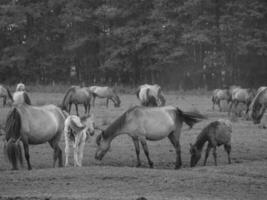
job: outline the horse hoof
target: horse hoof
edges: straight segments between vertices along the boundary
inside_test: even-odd
[[[150,165],[150,168],[154,168],[154,164],[152,162]]]
[[[136,165],[137,168],[141,167],[141,164],[140,163]]]
[[[181,168],[181,166],[175,166],[175,168],[176,170]]]

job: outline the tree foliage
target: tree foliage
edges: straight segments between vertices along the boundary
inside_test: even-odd
[[[75,0],[45,0],[41,1],[33,0],[2,0],[0,4],[0,76],[1,82],[40,82],[61,81],[66,82],[70,80],[70,68],[74,65],[77,71],[77,80],[92,83],[103,83],[118,82],[128,84],[137,84],[145,82],[156,82],[177,87],[182,85],[186,77],[192,80],[193,87],[202,87],[210,80],[209,85],[223,86],[217,80],[221,79],[221,72],[226,71],[228,79],[228,84],[240,84],[254,86],[265,84],[264,80],[267,74],[266,64],[267,46],[267,3],[263,0],[228,0],[224,1],[214,0],[155,0],[151,1],[139,0]],[[212,74],[218,78],[212,83]],[[257,82],[253,81],[257,77]]]

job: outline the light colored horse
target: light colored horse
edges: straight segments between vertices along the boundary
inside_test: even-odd
[[[203,165],[205,166],[209,155],[210,150],[213,149],[213,154],[215,165],[217,165],[217,155],[216,150],[218,146],[223,145],[228,156],[228,161],[229,165],[231,163],[231,159],[230,155],[231,151],[231,141],[232,125],[230,121],[228,120],[223,119],[219,119],[209,124],[202,130],[198,136],[194,145],[190,144],[190,149],[191,157],[190,166],[193,167],[197,164],[201,157],[201,153],[204,146],[207,141],[208,143],[205,156]]]
[[[159,85],[155,84],[153,85],[145,84],[140,86],[136,92],[137,97],[140,101],[142,106],[164,106],[166,102],[166,101],[163,94],[161,87]]]
[[[62,101],[62,105],[61,105],[63,109],[70,113],[72,104],[76,105],[75,106],[77,115],[79,115],[78,109],[78,105],[81,104],[85,105],[84,106],[85,113],[89,113],[90,112],[90,108],[91,94],[86,87],[75,86],[71,86],[67,91]]]
[[[3,98],[3,106],[5,106],[7,102],[8,97],[13,103],[13,98],[11,93],[10,90],[2,85],[0,85],[0,98]]]
[[[25,87],[26,88],[24,84],[22,83],[18,83],[16,87],[16,91],[25,91]]]
[[[88,88],[91,93],[92,93],[93,99],[93,106],[95,106],[95,99],[96,97],[101,98],[106,98],[106,106],[108,109],[108,105],[110,99],[114,104],[114,107],[120,107],[120,103],[121,103],[119,96],[115,93],[114,89],[107,86],[101,87],[103,86],[92,86]]]
[[[222,110],[220,103],[222,100],[226,100],[228,105],[231,100],[231,96],[230,93],[228,89],[216,89],[213,91],[212,98],[213,105],[212,109],[214,110],[215,109],[215,105],[218,105],[219,109],[219,111],[223,111]]]
[[[18,169],[18,161],[22,162],[22,152],[20,144],[20,140],[23,143],[25,156],[29,170],[33,169],[30,162],[29,149],[29,145],[35,145],[42,144],[49,141],[50,146],[54,149],[53,166],[55,167],[57,159],[59,160],[59,164],[60,168],[63,164],[62,157],[62,152],[58,144],[62,135],[64,130],[64,126],[65,116],[62,110],[58,107],[54,105],[47,105],[38,107],[36,106],[31,106],[26,104],[22,104],[13,108],[7,117],[6,124],[6,139],[7,143],[5,144],[4,151],[12,165],[12,167],[14,170]]]
[[[263,116],[267,107],[267,87],[260,89],[259,91],[253,100],[253,102],[251,108],[251,117],[252,119],[255,124],[259,124],[260,123]]]
[[[131,108],[124,113],[118,118],[99,135],[97,136],[96,141],[98,147],[94,157],[98,160],[101,160],[109,149],[112,140],[116,137],[122,134],[128,134],[132,139],[135,147],[137,159],[137,166],[138,168],[141,164],[139,156],[140,152],[139,141],[141,142],[143,149],[148,161],[150,168],[153,168],[153,163],[150,159],[147,145],[146,140],[156,141],[168,137],[171,143],[174,147],[176,151],[176,162],[175,167],[176,169],[180,168],[182,163],[181,158],[180,135],[183,122],[187,124],[191,127],[197,122],[205,118],[204,116],[198,113],[194,112],[183,112],[178,108],[173,106],[155,107],[149,107],[138,106]]]
[[[29,105],[31,105],[31,101],[27,92],[23,91],[17,91],[13,93],[13,105],[20,105],[25,103]]]
[[[228,110],[228,115],[230,114],[232,110],[232,106],[235,105],[235,109],[236,109],[239,103],[244,103],[246,106],[246,114],[248,113],[249,109],[249,107],[255,95],[255,91],[253,89],[249,89],[237,88],[233,90],[232,97],[232,101],[230,105],[229,112]]]
[[[95,126],[94,123],[93,116],[88,115],[80,118],[75,115],[71,115],[66,118],[64,125],[65,124],[64,132],[65,140],[65,156],[66,154],[65,166],[68,166],[69,164],[70,144],[73,144],[74,152],[74,166],[82,166],[83,153],[85,144],[85,142],[89,140],[89,137],[94,135]]]

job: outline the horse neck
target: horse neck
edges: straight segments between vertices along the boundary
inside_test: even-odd
[[[196,142],[195,143],[196,148],[201,151],[202,151],[204,145],[207,140],[208,140],[207,131],[205,128],[203,131],[202,129],[202,131],[197,138]]]

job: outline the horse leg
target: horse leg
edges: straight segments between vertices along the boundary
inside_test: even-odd
[[[71,111],[72,103],[69,103],[69,113],[71,113]]]
[[[140,167],[141,165],[140,156],[139,158],[140,153],[140,149],[139,142],[138,138],[136,138],[132,137],[136,152],[137,159],[137,163],[136,167]]]
[[[108,109],[109,98],[107,98],[106,101],[106,106]]]
[[[228,157],[228,163],[231,164],[231,159],[230,155],[231,151],[231,145],[227,144],[223,146],[225,147],[224,148],[227,153]]]
[[[78,154],[78,158],[79,166],[82,166],[83,155],[84,149],[86,138],[86,133],[83,133],[83,137],[80,146],[79,144]]]
[[[176,158],[175,169],[179,169],[180,168],[182,164],[181,157],[181,149],[178,136],[177,136],[172,132],[168,137],[170,141],[174,147],[176,151]]]
[[[211,147],[212,147],[210,143],[208,143],[208,147],[207,145],[204,161],[203,166],[205,166],[209,155],[209,153],[211,149]]]
[[[84,109],[85,113],[84,111],[85,115],[87,112],[87,105],[88,104],[84,103]]]
[[[29,144],[27,142],[23,142],[24,152],[28,167],[28,170],[31,170],[32,169],[30,161],[29,148]]]
[[[150,158],[149,156],[149,152],[147,144],[145,140],[146,139],[141,139],[140,141],[142,145],[143,149],[148,161],[150,168],[153,168],[153,163]]]
[[[69,164],[69,160],[70,150],[69,143],[70,141],[68,137],[68,133],[66,132],[64,132],[65,138],[65,166],[66,168]]]
[[[214,146],[213,149],[213,154],[215,166],[217,166],[217,159],[216,146]]]
[[[218,100],[218,105],[220,113],[222,110],[220,102],[220,100]]]
[[[3,108],[6,104],[7,97],[3,97]]]
[[[77,116],[79,116],[78,108],[78,104],[75,104],[75,105]]]
[[[228,116],[229,116],[232,110],[232,108],[234,101],[232,101],[229,108],[228,112]]]
[[[50,141],[49,142],[50,146],[54,149],[53,160],[53,167],[57,166],[56,165],[56,162],[58,158],[59,160],[59,167],[62,167],[63,166],[62,151],[59,146],[58,144],[60,137],[57,138]]]

